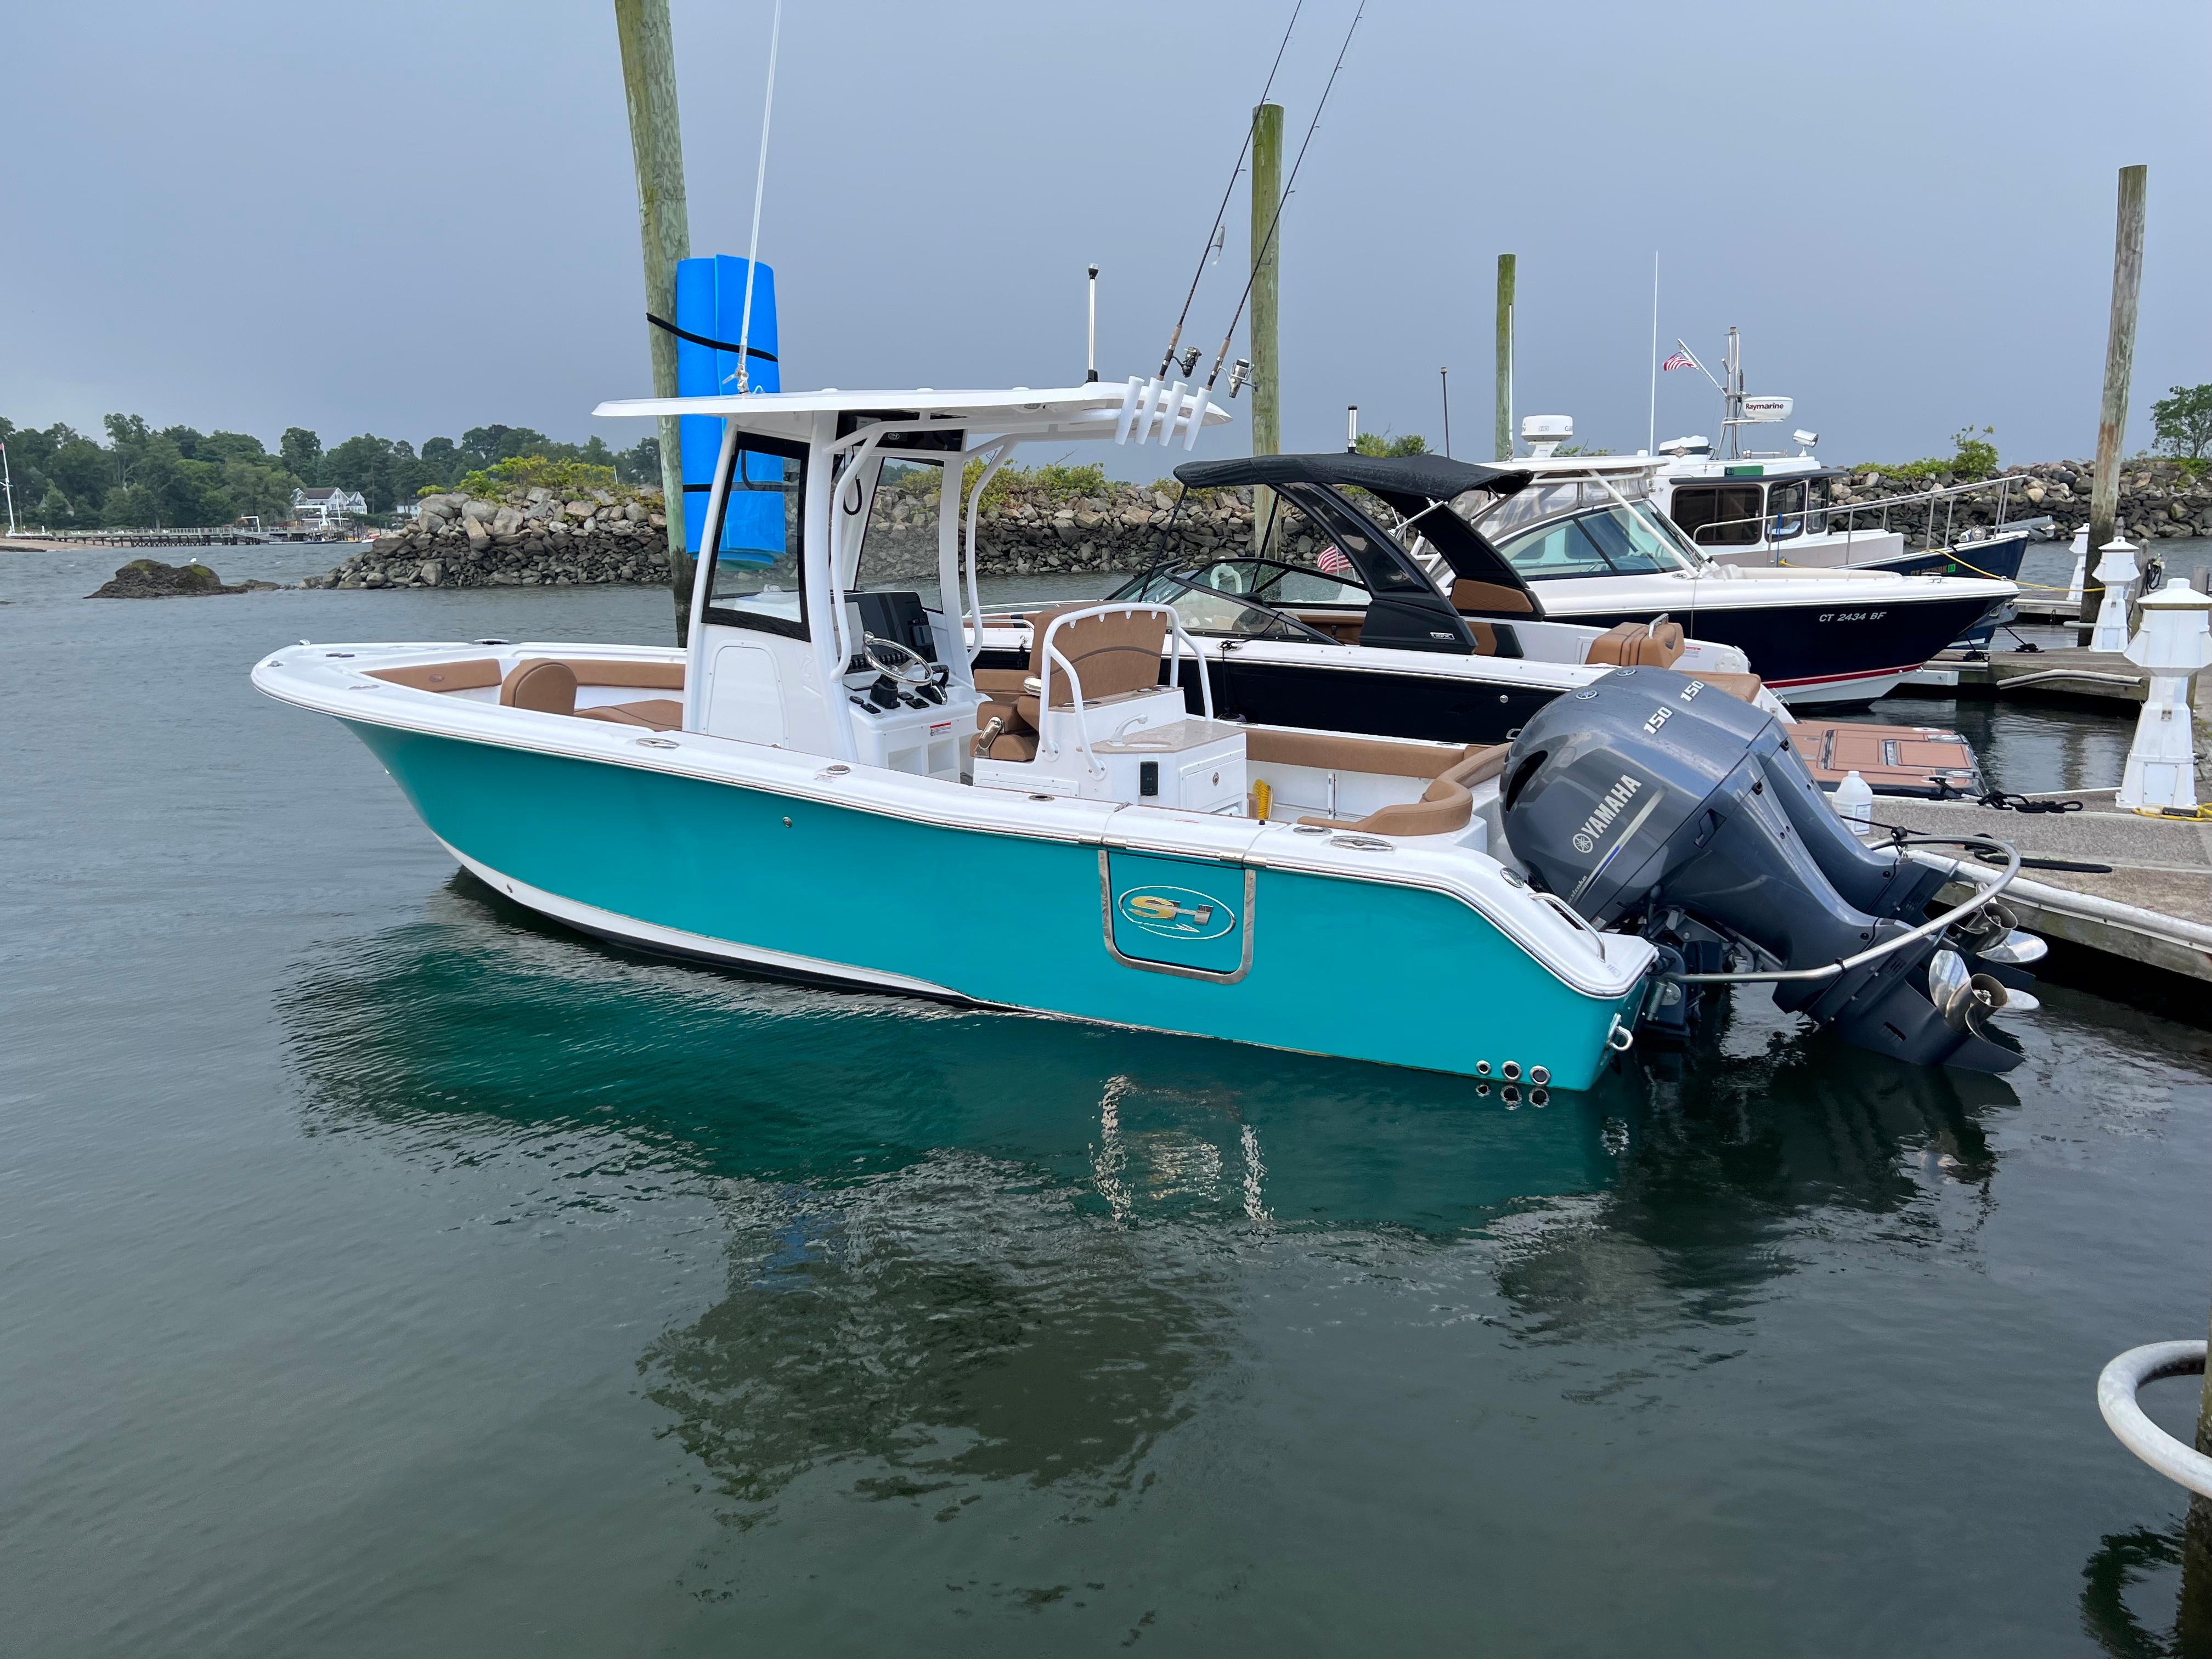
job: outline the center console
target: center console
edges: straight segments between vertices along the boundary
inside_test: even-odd
[[[860,592],[846,597],[847,632],[854,641],[880,641],[895,648],[877,654],[903,671],[903,677],[887,672],[857,651],[842,678],[860,763],[957,782],[961,776],[969,741],[975,732],[978,697],[971,686],[952,678],[947,660],[964,660],[964,651],[955,651],[960,638],[941,613],[928,610],[913,592]]]

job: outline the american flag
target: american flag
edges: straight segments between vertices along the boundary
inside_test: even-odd
[[[1662,372],[1680,368],[1698,368],[1702,367],[1686,349],[1681,349],[1667,358],[1660,366]]]
[[[1323,548],[1317,556],[1316,562],[1321,571],[1330,575],[1343,575],[1351,574],[1353,568],[1352,562],[1340,549],[1332,544]]]

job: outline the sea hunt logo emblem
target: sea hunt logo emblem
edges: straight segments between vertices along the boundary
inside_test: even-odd
[[[1672,708],[1663,706],[1656,708],[1643,726],[1647,734],[1656,734],[1667,721],[1671,719],[1674,712]]]
[[[1591,854],[1635,794],[1644,787],[1642,781],[1632,775],[1623,774],[1618,782],[1609,789],[1578,830],[1572,835],[1571,841],[1577,851],[1584,854]]]
[[[1126,890],[1117,899],[1117,907],[1123,919],[1149,933],[1182,939],[1198,940],[1221,937],[1237,927],[1237,916],[1228,906],[1204,893],[1176,886],[1152,886]]]

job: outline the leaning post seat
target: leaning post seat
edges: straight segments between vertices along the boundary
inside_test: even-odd
[[[1053,623],[1068,613],[1100,609],[1107,601],[1080,601],[1038,610],[1027,619],[1032,633],[1028,671],[977,670],[975,683],[987,699],[976,712],[979,726],[987,726],[994,716],[1003,722],[1002,732],[994,742],[988,757],[1000,761],[1025,762],[1036,758],[1042,723],[1040,699],[1048,679],[1054,710],[1072,709],[1079,689],[1085,706],[1160,687],[1161,656],[1167,640],[1168,622],[1157,608],[1132,608],[1121,613],[1084,617],[1054,633]],[[1048,636],[1061,663],[1047,664]],[[1066,664],[1073,665],[1076,679],[1071,683]]]
[[[1115,613],[1083,616],[1054,630],[1051,620],[1039,626],[1032,652],[1041,690],[1033,691],[1025,686],[1019,707],[1033,726],[1039,724],[1036,708],[1044,682],[1051,684],[1050,705],[1054,710],[1073,707],[1078,694],[1086,705],[1159,688],[1162,683],[1161,657],[1168,635],[1168,618],[1158,607],[1148,603]],[[1096,605],[1073,608],[1091,611]]]

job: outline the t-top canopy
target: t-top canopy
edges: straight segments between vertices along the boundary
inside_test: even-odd
[[[1308,483],[1360,487],[1381,495],[1419,495],[1431,501],[1448,501],[1468,490],[1481,489],[1504,495],[1524,487],[1530,477],[1527,471],[1462,462],[1435,455],[1377,457],[1352,453],[1267,455],[1213,461],[1185,463],[1175,468],[1175,477],[1189,487],[1204,489]]]
[[[596,416],[708,416],[734,420],[744,428],[804,440],[811,429],[813,417],[824,412],[858,417],[863,423],[874,416],[904,430],[970,428],[997,435],[1062,438],[1115,438],[1129,392],[1121,383],[1099,382],[1064,388],[939,391],[927,389],[859,391],[837,390],[609,400],[594,408]],[[1205,404],[1204,425],[1224,425],[1232,416],[1217,404]]]

